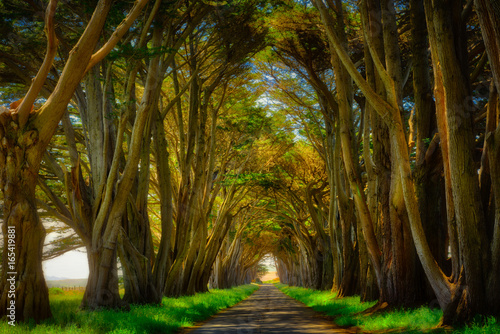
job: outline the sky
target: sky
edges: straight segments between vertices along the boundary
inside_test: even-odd
[[[56,258],[44,261],[42,265],[45,277],[48,280],[53,280],[54,278],[67,279],[75,279],[88,278],[89,270],[87,256],[86,252],[83,250],[72,250]]]
[[[48,260],[42,262],[42,266],[46,280],[63,279],[77,279],[88,278],[89,270],[87,256],[84,246],[79,249],[70,251],[56,258]],[[50,242],[62,235],[57,232],[49,232],[64,224],[47,218],[42,218],[42,221],[48,232],[45,239],[45,247],[50,247]]]
[[[276,271],[275,263],[274,259],[270,256],[269,255],[265,257],[264,258],[261,262],[262,264],[266,265],[266,266],[270,272],[275,271]]]

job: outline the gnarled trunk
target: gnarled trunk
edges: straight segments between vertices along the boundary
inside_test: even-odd
[[[461,20],[461,7],[459,1],[450,1],[451,6],[429,0],[425,0],[426,11],[430,34],[437,36],[432,39],[433,59],[433,64],[441,64],[442,88],[445,92],[443,104],[447,129],[447,133],[449,153],[449,163],[453,201],[455,205],[455,211],[457,226],[458,243],[466,284],[463,296],[455,313],[444,311],[444,322],[468,320],[474,313],[481,313],[485,311],[486,288],[484,279],[487,275],[487,251],[483,248],[486,244],[484,214],[481,201],[477,169],[472,158],[472,153],[474,145],[473,128],[473,112],[475,108],[469,101],[470,89],[468,80],[466,50],[464,45],[465,25]],[[437,70],[435,74],[440,75]]]
[[[123,269],[125,290],[124,301],[133,304],[157,304],[161,302],[162,295],[157,291],[153,278],[151,262],[151,258],[145,255],[146,251],[137,249],[138,245],[126,235],[122,233],[119,238],[118,252]],[[138,236],[147,237],[149,233],[141,232],[134,235]]]
[[[149,172],[150,158],[150,147],[151,139],[149,125],[149,121],[144,133],[143,144],[141,148],[141,156],[140,169],[136,178],[133,189],[127,203],[127,214],[122,221],[123,232],[119,236],[118,252],[124,272],[124,280],[125,290],[124,301],[134,304],[161,303],[161,295],[156,288],[153,278],[152,266],[154,259],[154,255],[153,244],[147,206],[150,174]]]
[[[8,321],[26,321],[33,319],[37,322],[51,317],[47,286],[43,274],[41,261],[45,234],[45,230],[38,216],[35,198],[35,192],[41,155],[35,145],[38,134],[36,130],[23,131],[19,129],[16,118],[7,109],[1,114],[0,135],[0,186],[2,190],[4,199],[4,221],[2,229],[4,239],[3,248],[0,307],[0,317],[7,316]]]
[[[128,309],[128,303],[122,301],[119,294],[118,283],[117,266],[116,247],[113,248],[109,247],[101,247],[95,250],[91,248],[87,247],[87,254],[89,265],[89,276],[83,299],[81,305],[83,309],[95,310],[103,308],[124,309]]]

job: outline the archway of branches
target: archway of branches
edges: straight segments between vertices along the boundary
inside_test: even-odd
[[[377,0],[349,1],[159,1],[136,0],[131,7],[129,2],[97,1],[29,1],[7,0],[0,5],[3,42],[0,46],[1,97],[5,102],[0,111],[0,183],[4,206],[3,244],[0,316],[6,315],[10,297],[9,272],[15,272],[19,321],[40,321],[52,316],[41,261],[75,247],[86,248],[90,273],[81,308],[92,310],[110,308],[126,309],[130,304],[158,304],[164,296],[188,295],[247,282],[255,278],[260,260],[270,253],[276,258],[280,280],[289,284],[336,291],[339,297],[357,294],[396,307],[415,306],[436,298],[443,311],[443,324],[468,322],[475,314],[499,314],[500,275],[500,139],[498,90],[500,86],[500,10],[488,1]],[[73,232],[58,239],[58,246],[44,253],[45,227],[39,216],[42,210]],[[125,296],[119,296],[118,258],[123,272]]]

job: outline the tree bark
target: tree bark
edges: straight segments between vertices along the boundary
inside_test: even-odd
[[[40,153],[34,144],[38,141],[38,134],[36,130],[23,131],[19,129],[17,122],[7,110],[0,114],[1,121],[0,128],[0,140],[1,144],[0,157],[0,185],[3,193],[4,203],[4,222],[1,227],[4,236],[2,266],[2,285],[0,301],[0,315],[8,316],[14,313],[15,317],[8,317],[8,321],[21,322],[34,319],[37,323],[52,316],[49,305],[48,292],[43,273],[41,260],[45,235],[45,230],[38,216],[35,197],[35,189],[37,182],[40,159]],[[12,308],[11,302],[15,303],[15,311],[11,312],[8,308]],[[13,239],[14,243],[8,242]]]
[[[394,105],[394,101],[389,103],[379,96],[376,93],[362,77],[352,62],[332,28],[331,17],[324,5],[319,1],[314,1],[320,12],[321,17],[327,33],[329,41],[334,50],[346,68],[351,77],[356,83],[367,99],[381,117],[386,123],[391,131],[391,145],[395,145],[395,152],[397,152],[396,162],[401,170],[401,179],[404,197],[407,207],[412,234],[419,257],[422,263],[427,276],[436,294],[438,301],[443,309],[447,307],[450,303],[456,287],[449,282],[435,261],[432,255],[423,230],[413,182],[411,178],[411,171],[408,153],[408,148],[398,108]],[[378,58],[378,64],[373,53],[376,68],[381,66]]]
[[[104,307],[122,307],[121,297],[114,292],[119,288],[114,279],[114,268],[116,261],[116,253],[117,241],[121,233],[123,216],[126,209],[126,204],[133,186],[141,155],[141,146],[144,136],[144,132],[152,111],[158,100],[163,74],[160,68],[160,56],[157,56],[150,61],[143,95],[135,118],[126,162],[121,175],[118,180],[118,167],[121,156],[121,137],[125,129],[126,119],[121,120],[120,129],[111,169],[106,184],[105,196],[92,226],[91,258],[93,265],[89,266],[91,278],[96,275],[97,279],[89,279],[86,292],[81,307],[93,309]],[[146,285],[137,288],[149,294],[154,289],[150,277],[151,273],[150,266],[147,266],[148,272],[141,282]],[[161,29],[155,29],[153,37],[153,46],[158,47],[161,42]],[[107,294],[107,299],[102,298],[103,294]],[[100,271],[94,274],[92,270]],[[114,181],[118,181],[117,186]]]
[[[492,73],[493,73],[493,80],[498,91],[500,91],[500,60],[498,56],[500,52],[500,5],[498,1],[474,0],[475,7],[479,20],[481,26],[481,30]]]
[[[494,218],[494,224],[491,251],[491,255],[492,259],[491,264],[491,268],[488,279],[487,292],[487,298],[488,304],[491,309],[488,313],[496,315],[500,314],[500,307],[497,301],[500,296],[500,278],[498,274],[500,270],[500,167],[498,163],[500,160],[500,127],[498,124],[495,131],[488,134],[486,139],[488,147],[488,157],[490,161],[495,211]]]
[[[156,120],[153,127],[154,147],[154,153],[157,169],[157,177],[159,185],[160,208],[161,218],[161,238],[159,248],[153,268],[153,272],[156,290],[162,295],[164,290],[168,271],[172,264],[172,247],[173,219],[172,184],[169,165],[169,155],[167,149],[163,120],[157,110]]]
[[[443,180],[441,176],[442,162],[434,136],[437,126],[435,104],[432,95],[432,88],[430,78],[430,64],[428,60],[428,33],[425,21],[425,14],[423,0],[412,0],[410,4],[412,29],[411,33],[412,39],[411,48],[413,64],[413,84],[415,103],[415,121],[417,133],[416,137],[415,180],[416,191],[424,229],[433,254],[440,266],[444,268],[447,258],[447,249],[446,245],[447,231],[446,217],[442,217],[442,206],[434,203],[442,203],[441,198]]]
[[[20,253],[16,269],[21,276],[18,276],[18,288],[16,288],[16,298],[22,308],[18,319],[25,321],[33,317],[37,322],[50,316],[50,307],[48,301],[48,291],[44,281],[41,269],[41,260],[44,235],[44,230],[37,216],[34,198],[34,193],[39,166],[45,150],[66,110],[67,105],[85,72],[86,68],[99,37],[112,2],[108,0],[101,0],[97,5],[93,16],[70,56],[54,90],[40,110],[31,115],[19,124],[17,117],[13,116],[14,110],[4,113],[1,118],[16,128],[9,132],[9,138],[5,138],[2,174],[2,183],[9,184],[20,193],[14,199],[9,193],[9,189],[3,188],[5,199],[12,198],[12,205],[6,205],[5,217],[9,220],[7,224],[21,226],[17,231],[16,236],[20,246],[28,242]],[[0,316],[4,315],[8,304],[0,304]],[[7,292],[11,286],[2,281],[3,288],[2,293]],[[14,173],[9,171],[16,163],[20,169]],[[7,265],[2,270],[2,277],[7,278]],[[15,142],[20,142],[21,148],[15,149]],[[2,298],[1,303],[8,303],[7,298]],[[5,241],[4,245],[8,244],[7,235],[4,235]],[[139,6],[138,11],[143,8]]]
[[[483,279],[487,276],[486,269],[487,260],[483,247],[487,244],[485,238],[485,223],[476,168],[472,156],[474,144],[473,129],[473,112],[475,108],[468,99],[470,95],[469,81],[466,73],[467,69],[464,43],[461,39],[465,32],[465,27],[460,18],[461,10],[460,1],[450,1],[451,9],[445,4],[426,0],[426,13],[428,17],[428,24],[434,29],[429,33],[440,37],[432,39],[436,43],[431,43],[431,48],[436,50],[433,62],[439,62],[442,67],[442,83],[445,93],[444,102],[448,134],[450,173],[457,225],[458,241],[467,287],[462,301],[452,319],[447,318],[452,314],[445,311],[444,321],[460,321],[462,317],[467,320],[474,314],[484,312],[486,294],[485,285]]]
[[[81,308],[90,310],[109,309],[116,309],[129,310],[129,304],[121,300],[119,293],[118,286],[117,261],[116,247],[110,247],[108,243],[107,248],[102,247],[98,249],[87,247],[87,256],[89,264],[89,276],[81,305]]]
[[[400,171],[394,163],[397,158],[396,148],[391,146],[391,170],[389,199],[390,205],[391,246],[390,271],[387,276],[390,278],[387,303],[397,306],[411,306],[416,304],[421,293],[419,289],[420,284],[417,273],[416,258],[413,242],[409,228],[408,217],[402,189]],[[392,78],[392,88],[395,93],[387,92],[387,96],[394,94],[394,103],[398,105],[398,109],[403,112],[402,103],[403,77],[397,29],[396,15],[393,0],[381,0],[383,28],[383,36],[387,74]]]

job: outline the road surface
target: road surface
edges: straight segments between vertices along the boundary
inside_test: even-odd
[[[356,329],[352,328],[346,329],[336,326],[333,322],[312,309],[284,294],[271,284],[263,284],[258,290],[245,300],[234,306],[223,311],[207,321],[193,328],[185,329],[182,333],[197,334],[246,334],[271,333],[356,333]]]

